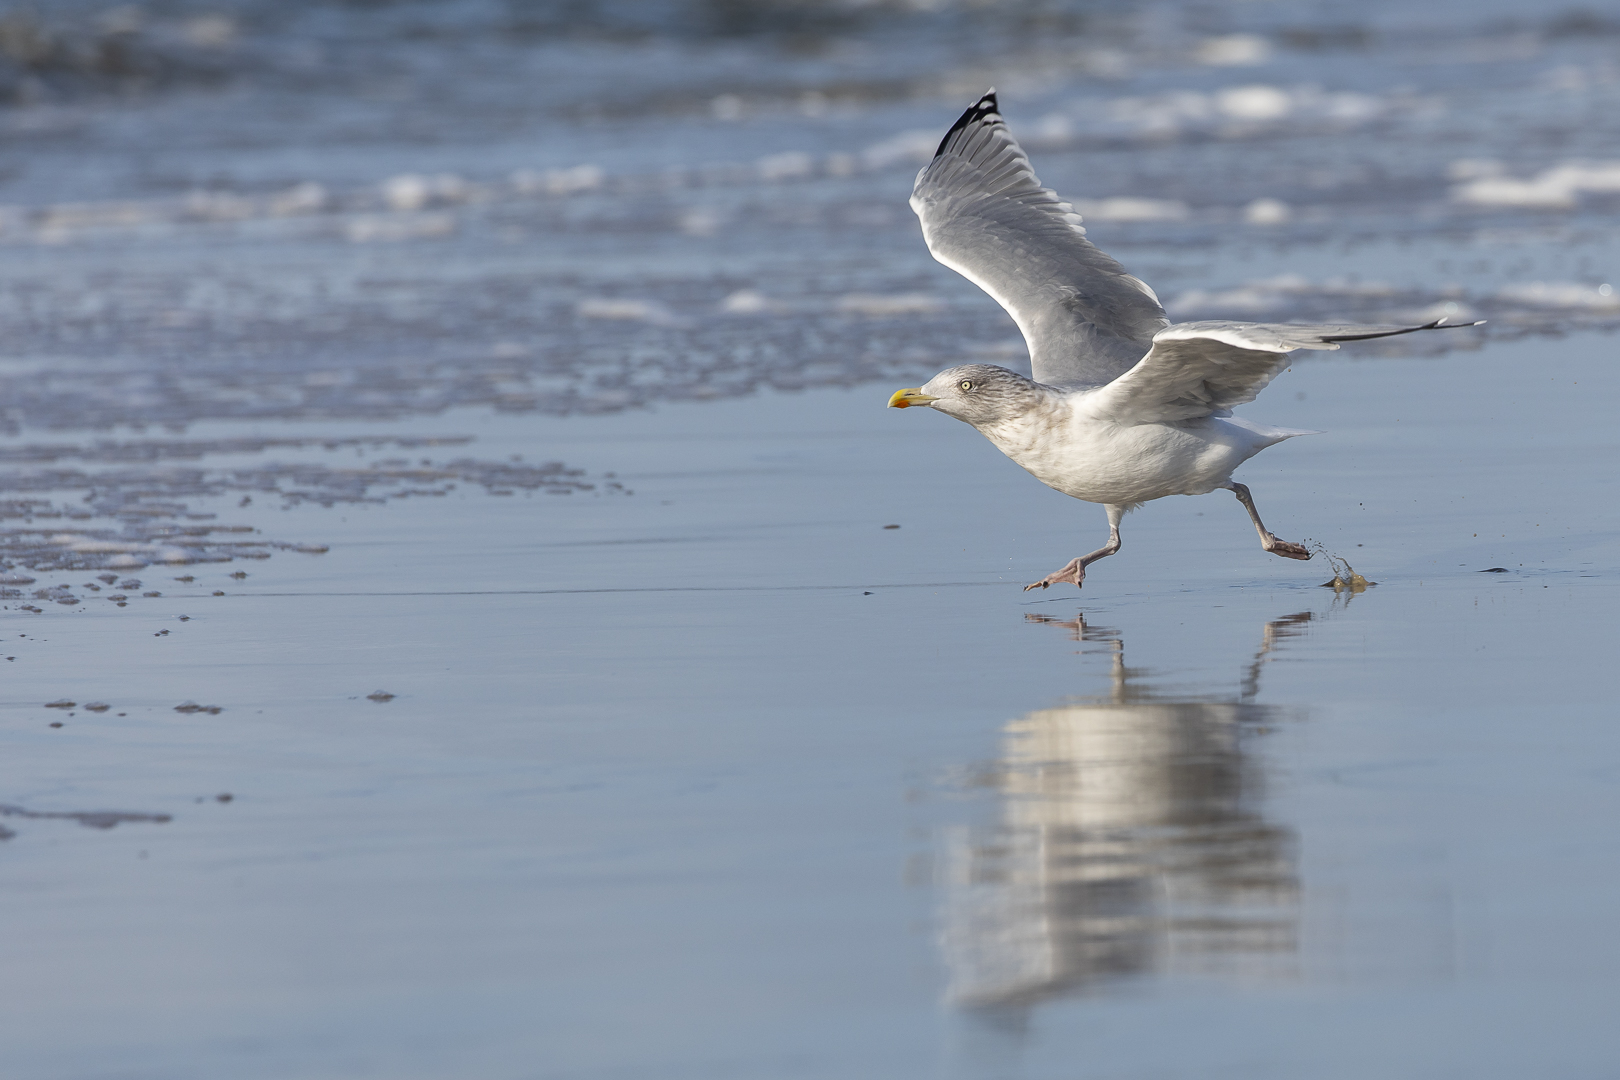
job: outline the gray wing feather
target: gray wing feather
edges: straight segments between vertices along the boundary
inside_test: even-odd
[[[993,90],[965,112],[944,138],[934,159],[919,173],[910,202],[921,221],[925,239],[933,257],[980,286],[1011,314],[1027,342],[1036,381],[1063,387],[1099,386],[1130,370],[1147,351],[1155,333],[1169,324],[1154,292],[1086,239],[1079,214],[1037,180],[1029,161],[999,116]]]
[[[1171,422],[1213,415],[1251,401],[1290,363],[1289,353],[1298,349],[1335,350],[1341,342],[1392,336],[1424,330],[1458,328],[1479,323],[1447,325],[1443,319],[1417,326],[1330,324],[1315,325],[1267,324],[1209,321],[1171,325],[1154,336],[1150,351],[1129,371],[1107,385],[1086,395],[1085,408],[1094,416],[1121,422]]]

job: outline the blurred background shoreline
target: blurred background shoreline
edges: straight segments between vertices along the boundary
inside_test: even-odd
[[[54,1078],[827,1077],[1495,1077],[1612,1075],[1617,742],[1608,672],[1617,545],[1614,333],[1620,318],[1620,11],[1514,3],[1275,0],[557,0],[161,0],[135,5],[63,1],[0,7],[0,724],[0,896],[8,916],[0,1029],[8,1075]],[[1025,365],[1016,327],[988,296],[929,257],[907,200],[915,173],[959,112],[989,85],[1043,181],[1076,204],[1094,241],[1154,287],[1174,319],[1489,320],[1481,329],[1393,338],[1304,357],[1244,415],[1328,434],[1292,441],[1244,466],[1272,528],[1319,543],[1380,584],[1356,595],[1320,587],[1333,570],[1266,557],[1232,498],[1162,499],[1127,519],[1125,547],[1075,592],[1025,597],[1019,587],[1099,537],[1102,513],[1042,487],[968,429],[923,411],[885,412],[889,392],[959,360]]]
[[[7,429],[100,429],[201,420],[413,415],[464,405],[555,414],[606,411],[658,402],[909,377],[969,357],[1020,364],[1022,348],[1006,315],[926,254],[905,202],[912,175],[963,103],[992,83],[1044,180],[1077,205],[1095,239],[1158,289],[1174,318],[1351,319],[1487,318],[1496,337],[1620,326],[1620,298],[1608,281],[1615,248],[1620,20],[1578,10],[1527,18],[1508,5],[1055,3],[536,3],[444,0],[413,3],[56,5],[0,12],[0,322],[7,330],[0,366]],[[1466,347],[1478,339],[1428,337],[1376,347],[1386,353]]]

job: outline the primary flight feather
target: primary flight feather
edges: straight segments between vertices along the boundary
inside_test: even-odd
[[[922,387],[899,390],[888,401],[891,407],[927,406],[972,424],[1017,463],[1056,491],[1105,506],[1110,528],[1109,543],[1025,588],[1068,582],[1082,586],[1088,564],[1119,551],[1121,517],[1139,504],[1169,495],[1232,490],[1249,514],[1265,550],[1287,558],[1310,559],[1305,547],[1278,539],[1263,526],[1247,487],[1230,479],[1234,469],[1264,448],[1307,431],[1271,428],[1231,415],[1232,407],[1252,401],[1300,349],[1337,350],[1339,343],[1441,328],[1444,320],[1417,326],[1264,324],[1216,321],[1171,324],[1152,289],[1087,240],[1080,216],[1040,181],[999,114],[993,90],[969,108],[947,132],[931,162],[919,173],[911,199],[933,257],[980,286],[1013,316],[1029,348],[1034,379],[994,365],[970,364],[944,370]]]

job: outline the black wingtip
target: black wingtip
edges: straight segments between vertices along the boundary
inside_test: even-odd
[[[1364,334],[1324,337],[1320,340],[1329,343],[1337,343],[1366,340],[1399,335],[1434,329],[1460,329],[1483,325],[1485,319],[1467,323],[1448,323],[1444,316],[1429,323],[1416,326]]]
[[[945,134],[935,153],[936,158],[944,153],[947,145],[955,135],[970,125],[981,121],[988,116],[994,116],[1000,119],[996,92],[993,86],[973,105],[967,109]]]

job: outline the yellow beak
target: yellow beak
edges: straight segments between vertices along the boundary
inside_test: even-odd
[[[925,405],[938,399],[925,393],[919,388],[905,388],[895,392],[888,401],[888,406],[892,408],[904,408]]]

